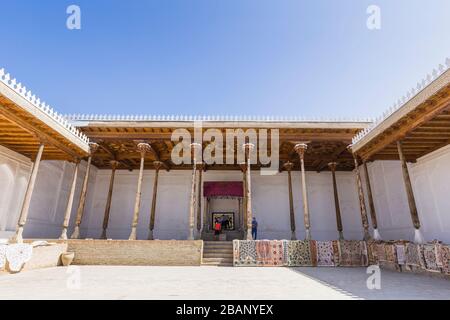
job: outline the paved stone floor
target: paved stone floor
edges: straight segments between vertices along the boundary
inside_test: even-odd
[[[0,274],[0,299],[208,299],[414,299],[450,299],[450,281],[448,280],[381,270],[381,290],[368,290],[366,283],[368,276],[365,268],[231,268],[209,267],[123,267],[101,266],[83,266],[79,267],[42,269],[12,275]],[[220,286],[215,285],[222,281]]]

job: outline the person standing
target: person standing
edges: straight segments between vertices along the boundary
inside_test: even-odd
[[[256,240],[257,239],[257,235],[258,223],[255,217],[253,217],[252,222],[252,234],[253,240]]]

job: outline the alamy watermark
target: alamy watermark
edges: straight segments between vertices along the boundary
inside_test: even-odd
[[[200,148],[195,148],[194,155],[196,162],[203,162],[208,165],[218,164],[235,165],[239,165],[245,163],[246,159],[244,144],[248,143],[254,146],[250,149],[248,157],[251,165],[259,163],[262,166],[260,171],[262,175],[273,175],[277,173],[279,169],[279,129],[225,129],[224,131],[216,128],[209,128],[204,131],[202,122],[197,120],[194,124],[194,137],[188,129],[180,128],[173,131],[171,140],[176,143],[171,154],[171,161],[176,165],[193,163],[191,144],[194,143],[201,146],[205,142],[209,143],[204,149]]]
[[[381,28],[381,9],[379,6],[375,5],[371,5],[367,7],[366,13],[369,15],[366,22],[366,25],[369,30],[380,30]]]
[[[366,285],[369,290],[380,290],[381,288],[381,270],[379,266],[377,265],[372,265],[367,268],[366,273],[371,275],[367,278],[366,283]]]
[[[69,16],[67,18],[66,23],[66,27],[70,30],[80,30],[81,28],[81,8],[77,5],[71,5],[67,7],[66,12]]]

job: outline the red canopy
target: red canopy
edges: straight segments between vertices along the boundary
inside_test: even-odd
[[[222,196],[235,197],[243,197],[243,185],[242,181],[207,181],[209,182],[204,182],[203,193],[205,197],[218,197]]]

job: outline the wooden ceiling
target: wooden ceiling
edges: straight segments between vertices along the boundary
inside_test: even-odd
[[[396,141],[402,141],[403,152],[407,161],[414,162],[419,158],[436,150],[450,144],[450,84],[448,84],[440,90],[428,98],[422,103],[396,121],[393,125],[382,131],[358,150],[357,153],[361,158],[368,160],[397,160],[399,159]]]
[[[172,132],[175,128],[165,127],[125,126],[119,126],[103,124],[99,125],[93,124],[79,127],[92,141],[98,143],[100,147],[93,157],[93,164],[102,169],[110,168],[110,160],[119,160],[119,168],[132,170],[139,168],[140,154],[136,145],[142,141],[151,144],[152,150],[145,155],[145,168],[153,170],[153,161],[158,160],[164,162],[166,169],[180,169],[191,170],[191,165],[174,165],[171,160],[171,153],[176,143],[171,141]],[[327,164],[332,161],[338,161],[337,170],[348,171],[354,168],[352,156],[346,148],[351,142],[352,137],[367,124],[362,123],[360,128],[335,128],[331,129],[323,128],[283,128],[279,129],[280,148],[279,153],[280,167],[287,161],[294,162],[294,170],[299,170],[299,158],[293,149],[295,144],[301,142],[308,142],[308,149],[305,156],[305,169],[311,171],[319,171],[328,170]],[[235,154],[235,165],[217,164],[208,165],[206,170],[240,170]],[[185,127],[193,136],[192,127]],[[225,129],[222,128],[223,136],[225,145]],[[203,142],[204,149],[210,142]],[[263,167],[259,162],[254,168]],[[270,151],[270,141],[268,147]],[[223,154],[227,154],[224,149]]]
[[[86,151],[81,149],[63,136],[53,128],[40,120],[32,114],[26,111],[6,97],[0,94],[0,145],[33,159],[36,155],[41,141],[45,142],[45,147],[42,160],[68,160],[72,161],[77,158],[82,158],[87,155]]]

